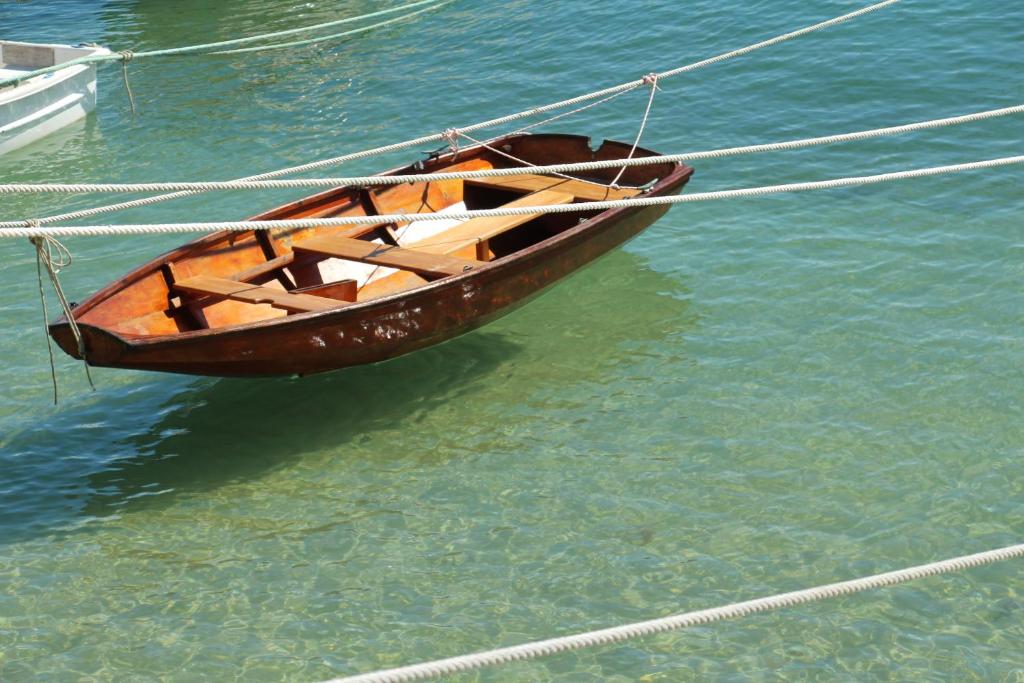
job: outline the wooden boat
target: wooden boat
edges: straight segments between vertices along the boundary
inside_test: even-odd
[[[0,155],[22,147],[83,117],[96,107],[96,64],[80,64],[29,79],[16,85],[0,86]],[[91,46],[74,46],[0,41],[0,81],[34,70],[61,64],[81,57],[110,53],[106,48]]]
[[[91,365],[219,376],[303,375],[388,359],[455,337],[506,314],[562,278],[638,234],[667,211],[665,205],[586,212],[443,221],[215,233],[189,243],[138,268],[72,308],[84,341],[87,362]],[[679,193],[694,171],[684,164],[667,163],[627,168],[617,187],[610,187],[616,168],[568,178],[529,174],[471,180],[450,180],[368,188],[339,187],[274,209],[251,220],[264,220],[486,209],[502,206],[534,206]],[[595,152],[585,136],[520,134],[496,140],[492,146],[533,165],[625,158],[631,146],[606,140]],[[387,172],[401,174],[516,167],[522,165],[480,146]],[[79,356],[68,321],[62,318],[49,326],[52,336],[68,354]],[[657,156],[654,152],[638,149],[637,156]]]

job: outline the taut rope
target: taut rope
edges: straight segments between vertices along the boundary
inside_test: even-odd
[[[112,192],[124,193],[175,190],[175,195],[195,194],[200,192],[356,186],[385,186],[421,182],[435,182],[521,175],[523,168],[498,168],[467,171],[394,175],[380,175],[325,178],[189,182],[48,184],[44,183],[0,183],[0,194],[71,193]],[[558,175],[592,170],[697,161],[758,153],[784,151],[857,141],[970,123],[1024,113],[1024,104],[963,115],[848,133],[755,145],[634,158],[548,165],[534,165],[510,155],[490,145],[493,140],[481,142],[460,129],[449,129],[480,147],[484,147],[530,167],[532,173]],[[42,224],[94,215],[89,210],[60,216],[37,219]],[[0,228],[27,227],[28,221],[0,221]],[[136,200],[143,203],[160,202],[165,195]]]
[[[371,225],[412,221],[449,220],[467,220],[475,218],[540,214],[586,212],[596,210],[658,206],[747,197],[757,197],[785,193],[851,187],[1013,165],[1024,163],[1024,155],[973,162],[871,175],[711,192],[556,205],[512,207],[458,212],[387,214],[306,219],[178,223],[81,226],[60,226],[0,228],[0,238],[47,236],[85,236],[159,234],[228,231],[243,232],[261,229],[331,227],[342,225]]]
[[[741,56],[815,32],[830,28],[896,4],[901,0],[886,0],[852,12],[703,60],[660,73],[659,79],[668,78]],[[281,169],[239,179],[243,181],[264,180],[327,167],[444,140],[442,132],[345,155]],[[603,98],[607,102],[614,95],[633,90],[644,85],[644,78],[593,92],[459,128],[464,133],[495,127],[548,112]],[[180,191],[36,219],[45,224],[67,221],[146,205],[192,195],[192,191]],[[28,225],[25,223],[0,223],[0,227],[16,227]],[[212,45],[220,46],[247,40],[241,39]],[[414,3],[399,9],[407,9],[423,3]],[[370,14],[359,18],[367,18],[375,14]]]
[[[799,605],[900,584],[932,576],[965,570],[998,562],[1024,557],[1024,544],[1021,544],[889,572],[731,604],[725,606],[529,643],[334,680],[328,683],[404,683],[475,670],[494,665],[527,660],[585,648],[601,646],[651,635]]]

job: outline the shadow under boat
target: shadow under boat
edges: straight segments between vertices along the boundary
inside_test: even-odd
[[[89,520],[172,505],[180,496],[201,494],[234,482],[255,480],[302,458],[304,454],[330,448],[344,452],[344,445],[378,431],[416,423],[436,408],[452,401],[463,401],[493,381],[508,381],[518,363],[560,363],[560,383],[592,381],[628,355],[622,345],[659,344],[690,329],[695,321],[680,281],[648,268],[640,257],[617,249],[603,258],[601,264],[577,273],[502,324],[499,332],[490,327],[390,361],[302,379],[226,380],[195,379],[168,401],[163,380],[141,392],[139,412],[160,417],[136,428],[127,423],[114,440],[97,434],[89,444],[90,430],[68,428],[91,421],[102,407],[90,406],[59,413],[51,419],[63,425],[42,425],[1,444],[0,465],[8,474],[8,492],[0,502],[0,544],[41,535],[87,530]],[[566,353],[570,340],[599,333],[603,341]],[[548,334],[532,333],[542,326],[552,328]],[[66,461],[69,445],[79,453]]]
[[[96,429],[101,407],[89,404],[53,415],[50,425],[34,425],[0,442],[0,466],[6,475],[0,499],[0,545],[44,534],[74,531],[81,521],[170,503],[182,494],[200,494],[232,482],[257,479],[302,457],[306,453],[331,446],[340,448],[354,439],[422,415],[448,401],[459,400],[482,384],[498,366],[519,354],[519,346],[494,333],[480,332],[392,361],[304,379],[226,380],[196,380],[169,399],[156,385],[135,400],[146,404],[142,411],[116,410],[124,423],[119,430],[116,417]],[[161,417],[139,430],[140,411]],[[110,439],[111,430],[122,433]]]

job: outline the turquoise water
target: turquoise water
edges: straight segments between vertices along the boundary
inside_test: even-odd
[[[299,380],[235,381],[96,370],[97,393],[90,393],[78,364],[58,358],[62,403],[52,408],[32,250],[21,242],[0,243],[4,283],[0,302],[0,680],[311,681],[701,608],[1020,542],[1024,500],[1022,175],[1012,168],[858,189],[678,207],[636,240],[508,318],[454,342],[385,364]],[[407,25],[298,53],[133,62],[129,72],[140,114],[131,117],[116,64],[101,68],[98,114],[0,162],[4,181],[207,179],[236,177],[365,148],[514,111],[705,57],[854,9],[856,2],[472,2],[463,0]],[[1024,6],[968,0],[944,3],[911,0],[853,23],[662,84],[645,143],[673,153],[857,130],[1021,103]],[[464,676],[457,680],[1023,680],[1024,584],[1018,562],[892,589]],[[39,1],[0,4],[0,35],[20,40],[98,41],[116,48],[156,48],[246,35],[378,9],[374,2]],[[1019,118],[830,148],[700,163],[690,190],[700,191],[887,171],[1020,154],[1022,126]],[[68,240],[76,261],[62,279],[75,300],[181,240],[173,237]],[[117,215],[123,222],[238,218],[294,195],[212,195]],[[630,140],[645,103],[639,93],[557,125],[557,130]],[[97,198],[14,197],[0,202],[5,220],[87,206]],[[372,172],[418,156],[412,152],[350,165],[347,172]]]

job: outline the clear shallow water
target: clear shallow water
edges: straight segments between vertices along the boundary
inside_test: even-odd
[[[1021,173],[1003,170],[869,188],[679,207],[633,242],[517,313],[473,335],[387,364],[300,380],[232,381],[95,370],[99,392],[89,394],[79,366],[59,358],[63,403],[52,409],[31,250],[21,243],[0,243],[5,277],[0,312],[0,680],[315,680],[699,608],[1018,542],[1022,533],[1022,294]],[[481,119],[702,58],[853,9],[850,2],[701,2],[458,3],[409,25],[304,52],[132,63],[130,74],[141,115],[131,119],[116,65],[101,69],[101,106],[90,120],[0,161],[5,181],[229,178],[334,155]],[[1020,103],[1024,8],[968,0],[939,4],[912,0],[852,24],[663,84],[645,143],[664,151],[695,150],[861,129]],[[1024,599],[1019,565],[1012,563],[880,592],[462,677],[466,680],[611,680],[770,679],[1017,680],[1024,675]],[[0,3],[0,33],[14,39],[98,42],[139,49],[234,37],[377,9],[379,3],[141,1]],[[690,189],[698,191],[919,167],[1020,154],[1021,121],[1011,120],[819,150],[701,163]],[[181,239],[68,240],[76,258],[63,283],[77,299]],[[236,218],[293,195],[199,197],[118,215],[125,221]],[[629,140],[644,105],[638,94],[589,113],[558,129]],[[3,217],[38,215],[86,205],[95,198],[4,198]],[[346,167],[366,173],[406,160],[398,155]]]

